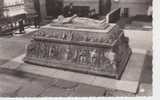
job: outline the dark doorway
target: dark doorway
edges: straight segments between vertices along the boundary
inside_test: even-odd
[[[111,4],[112,6],[111,1],[112,0],[99,0],[100,4],[99,6],[100,12],[99,10],[101,16],[102,15],[106,15],[109,11],[110,13],[111,8]]]
[[[46,0],[46,4],[47,16],[52,16],[53,18],[57,18],[58,15],[62,14],[63,10],[63,0]]]

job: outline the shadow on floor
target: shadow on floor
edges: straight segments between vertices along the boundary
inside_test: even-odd
[[[153,68],[152,63],[152,56],[148,55],[147,54],[144,62],[144,69],[142,73],[141,79],[141,83],[147,83],[152,84],[152,66]]]

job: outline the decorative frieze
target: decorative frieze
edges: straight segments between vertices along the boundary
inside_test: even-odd
[[[43,28],[36,32],[35,33],[33,39],[30,43],[27,48],[27,52],[26,56],[24,60],[26,62],[57,68],[82,72],[99,75],[115,77],[115,78],[119,78],[124,69],[128,59],[131,53],[131,51],[128,45],[128,40],[124,35],[123,31],[118,28],[120,27],[116,26],[114,26],[107,32],[93,32],[85,31],[82,29],[81,31],[75,30],[66,29]]]

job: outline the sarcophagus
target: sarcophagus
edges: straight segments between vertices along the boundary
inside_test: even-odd
[[[130,49],[128,44],[129,40],[124,35],[123,30],[121,30],[118,26],[114,24],[110,24],[107,28],[102,30],[100,29],[79,29],[63,27],[56,27],[48,25],[42,28],[35,32],[33,38],[27,48],[26,52],[26,56],[24,59],[25,62],[50,67],[78,72],[104,76],[116,78],[120,78],[121,75],[124,70],[129,58],[131,53],[131,49]]]

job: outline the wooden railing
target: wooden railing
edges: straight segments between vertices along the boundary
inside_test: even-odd
[[[35,25],[36,27],[39,26],[39,16],[36,14],[19,14],[21,15],[17,15],[12,17],[6,17],[0,18],[0,35],[8,33],[9,32],[13,32],[11,31],[16,30],[18,29],[21,34],[24,30],[25,25],[26,26]]]

